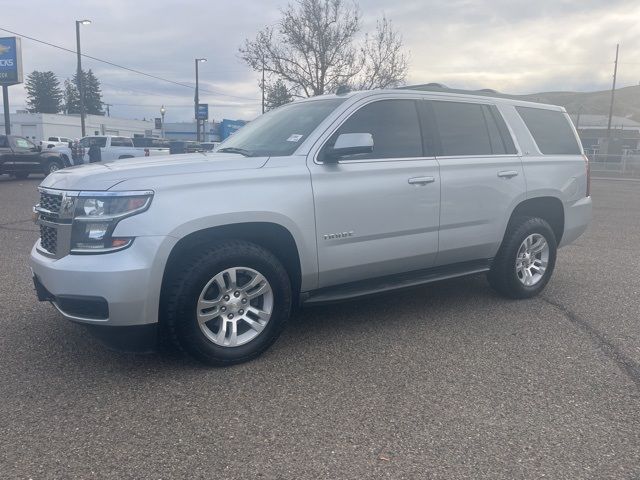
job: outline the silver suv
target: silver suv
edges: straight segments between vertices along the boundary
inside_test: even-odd
[[[150,350],[167,340],[211,365],[227,365],[255,358],[276,341],[295,306],[333,302],[485,271],[492,287],[511,299],[535,297],[548,283],[555,266],[557,247],[569,244],[584,232],[592,216],[588,164],[572,124],[563,108],[481,96],[406,90],[378,91],[321,96],[288,104],[253,121],[223,143],[216,152],[99,163],[70,168],[49,175],[40,186],[41,201],[35,208],[42,235],[32,250],[30,262],[39,299],[51,302],[67,319],[85,324],[104,340],[125,350]]]

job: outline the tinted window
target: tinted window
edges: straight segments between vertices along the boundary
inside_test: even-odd
[[[91,146],[92,145],[96,145],[100,147],[105,147],[106,145],[106,137],[86,137],[80,140],[80,145],[83,147],[87,148]]]
[[[9,147],[8,143],[7,138],[6,136],[0,136],[0,148],[7,148]]]
[[[124,147],[133,147],[133,143],[131,139],[126,137],[112,137],[111,142],[111,146]]]
[[[568,119],[564,113],[559,111],[526,107],[516,107],[517,110],[533,137],[542,154],[556,155],[561,154],[580,154],[580,148]]]
[[[482,105],[470,103],[433,101],[433,106],[442,148],[442,155],[447,156],[476,155],[492,155],[493,149]]]
[[[332,146],[339,135],[345,133],[369,133],[373,136],[374,148],[372,153],[357,155],[353,158],[362,159],[401,158],[419,157],[423,156],[422,141],[415,100],[382,100],[364,106],[354,113],[338,130],[332,137],[326,146]]]
[[[54,141],[54,142],[58,141],[58,138],[56,137],[50,137],[49,136],[48,141]]]

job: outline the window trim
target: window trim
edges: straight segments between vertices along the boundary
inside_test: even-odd
[[[365,98],[347,108],[334,123],[321,134],[319,140],[313,145],[321,144],[313,153],[313,162],[317,165],[325,165],[325,162],[319,160],[320,154],[334,134],[356,113],[363,108],[371,104],[382,101],[397,100],[408,100],[414,103],[420,136],[423,156],[415,157],[399,157],[387,158],[365,159],[339,160],[331,164],[369,163],[407,161],[416,161],[434,159],[435,161],[436,156],[424,156],[425,151],[424,138],[423,132],[421,126],[421,114],[418,102],[424,99],[420,96],[376,96]]]

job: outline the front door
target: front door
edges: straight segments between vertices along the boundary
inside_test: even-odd
[[[360,106],[329,138],[318,155],[309,159],[315,205],[319,269],[319,286],[322,287],[431,267],[434,263],[438,249],[438,238],[440,195],[440,181],[437,161],[425,148],[418,118],[416,101],[412,99],[385,99]],[[331,147],[338,135],[343,133],[370,133],[374,141],[373,153],[355,155],[341,159],[338,163],[326,163],[322,161],[324,149]]]
[[[27,139],[20,137],[9,137],[13,154],[11,159],[13,163],[13,172],[37,172],[41,170],[40,157],[39,151],[36,145]]]

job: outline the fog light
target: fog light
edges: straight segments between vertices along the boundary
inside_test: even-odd
[[[102,223],[90,223],[86,225],[85,230],[88,239],[93,240],[102,240],[106,234],[108,229],[108,224]]]

